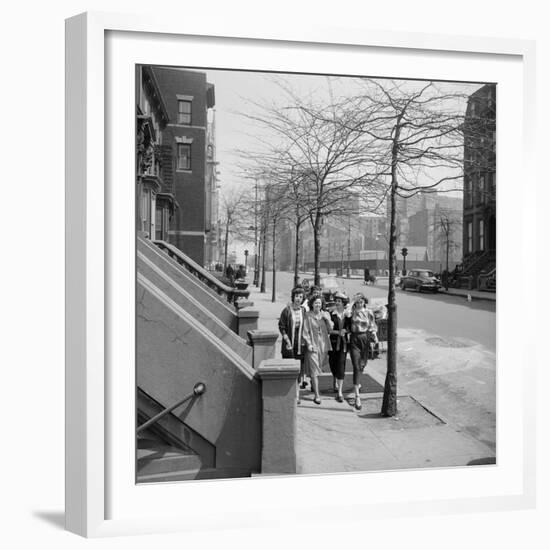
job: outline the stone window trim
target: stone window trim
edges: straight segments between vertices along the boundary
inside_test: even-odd
[[[181,139],[176,138],[176,172],[181,172],[192,173],[192,145],[193,140],[191,139],[179,138]],[[183,155],[183,151],[187,151],[187,153]],[[179,165],[183,161],[184,166]]]
[[[206,126],[201,126],[185,124],[170,123],[166,125],[168,126],[166,127],[183,128],[187,130],[191,129],[196,130],[206,130]]]
[[[178,110],[177,117],[177,123],[183,125],[192,125],[193,100],[193,96],[181,95],[177,94],[177,106]]]
[[[186,136],[175,136],[174,138],[176,142],[176,143],[187,144],[192,144],[194,140],[194,138],[190,138]]]

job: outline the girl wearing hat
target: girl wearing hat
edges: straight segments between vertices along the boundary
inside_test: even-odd
[[[331,349],[331,345],[329,337],[329,331],[333,328],[329,313],[322,310],[323,304],[323,300],[321,296],[313,295],[309,301],[309,306],[310,310],[305,314],[303,337],[306,343],[305,363],[305,373],[311,377],[312,388],[314,393],[314,403],[319,404],[321,403],[319,392],[318,379],[318,375],[328,368],[328,353]]]
[[[297,359],[300,360],[300,370],[299,381],[304,379],[304,350],[305,342],[302,337],[303,331],[304,319],[306,311],[302,304],[304,300],[304,291],[302,287],[295,287],[291,293],[291,303],[283,309],[279,318],[278,327],[282,337],[282,343],[281,354],[283,358]],[[300,402],[299,395],[299,387],[297,384],[297,401]]]
[[[350,327],[350,318],[351,312],[345,308],[349,301],[348,297],[343,293],[339,291],[334,295],[335,307],[331,314],[331,320],[333,324],[333,330],[330,331],[330,338],[332,350],[329,353],[329,361],[330,367],[334,380],[335,389],[337,393],[336,399],[339,403],[344,401],[342,392],[345,373],[346,360],[348,349],[348,338]]]
[[[369,343],[370,339],[368,334],[376,331],[376,326],[373,314],[367,308],[367,299],[363,294],[359,293],[354,296],[354,301],[352,308],[350,322],[350,355],[353,368],[353,382],[355,397],[355,409],[360,411],[362,407],[359,392],[361,386],[360,379],[362,373],[367,363]]]

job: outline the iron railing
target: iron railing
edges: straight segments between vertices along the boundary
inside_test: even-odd
[[[142,431],[146,429],[180,406],[187,401],[193,398],[197,398],[204,394],[206,390],[206,384],[202,382],[199,382],[195,384],[192,392],[176,403],[167,408],[164,409],[159,413],[144,423],[139,426],[136,431],[138,434]]]

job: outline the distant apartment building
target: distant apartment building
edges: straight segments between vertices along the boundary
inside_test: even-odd
[[[464,167],[463,248],[465,261],[471,255],[485,252],[494,254],[496,247],[496,86],[488,83],[471,95],[468,101],[465,120]]]
[[[362,250],[385,250],[387,247],[387,219],[383,216],[366,216],[361,218],[361,231],[364,236],[364,240],[362,244]]]
[[[410,228],[409,226],[410,218],[425,208],[424,195],[420,193],[409,198],[395,196],[395,213],[396,235],[396,247],[400,248],[407,246],[407,242],[409,238]],[[388,229],[388,234],[391,221],[391,212],[390,199],[388,196],[386,207],[386,225]]]
[[[407,247],[424,247],[426,258],[434,262],[439,262],[442,266],[446,266],[447,255],[451,269],[462,260],[462,198],[439,193],[431,193],[423,197],[423,208],[408,218],[408,226]]]
[[[205,265],[211,267],[220,261],[221,242],[220,238],[221,232],[221,227],[219,217],[219,174],[218,167],[219,163],[216,159],[216,132],[215,109],[210,110],[210,119],[207,126],[207,134],[205,188],[206,203],[205,212],[205,232],[206,236],[205,247]]]
[[[167,67],[154,66],[151,71],[157,83],[169,119],[163,131],[163,154],[172,161],[165,168],[166,178],[179,205],[170,221],[168,233],[168,240],[199,264],[204,265],[213,259],[212,247],[218,234],[216,226],[217,220],[217,191],[215,149],[212,118],[209,125],[209,111],[213,109],[215,104],[214,86],[207,82],[205,73]]]
[[[439,262],[443,267],[446,263],[447,247],[449,252],[449,263],[451,267],[462,261],[462,198],[454,196],[441,192],[424,192],[409,198],[398,197],[396,201],[397,251],[406,246],[410,251],[414,250],[419,259],[423,258],[431,262]]]

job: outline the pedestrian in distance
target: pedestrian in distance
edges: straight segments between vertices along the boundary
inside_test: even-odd
[[[311,285],[313,286],[309,286],[306,292],[304,305],[306,309],[306,311],[310,311],[309,304],[311,298],[315,296],[322,297],[322,290],[320,286],[316,285]]]
[[[245,266],[241,264],[242,265],[239,265],[236,275],[236,278],[239,279],[245,279],[246,277],[246,271]]]
[[[234,283],[235,271],[232,265],[228,264],[226,268],[226,273],[225,273],[228,280],[229,280],[230,286],[234,286]]]
[[[354,302],[352,306],[350,324],[350,347],[349,351],[353,368],[353,382],[355,398],[354,406],[356,410],[361,410],[362,406],[360,396],[361,380],[361,376],[366,366],[368,358],[370,338],[369,334],[376,330],[376,326],[373,314],[366,308],[368,300],[363,294],[359,293],[354,296]]]
[[[306,375],[310,376],[314,395],[314,403],[321,404],[319,389],[318,376],[329,369],[328,354],[331,349],[329,334],[333,327],[329,312],[323,310],[323,300],[322,296],[313,295],[309,301],[309,306],[310,310],[305,314],[303,337],[306,343],[305,359],[304,363]]]
[[[331,313],[331,320],[334,328],[330,331],[331,351],[329,351],[329,364],[333,377],[333,381],[337,395],[335,399],[339,402],[344,402],[343,393],[343,386],[345,375],[345,367],[349,344],[348,343],[350,324],[351,311],[345,307],[349,302],[349,298],[343,293],[339,291],[334,295],[335,307]]]
[[[305,341],[303,338],[304,323],[306,311],[303,305],[305,295],[302,287],[295,287],[291,293],[291,303],[284,308],[280,315],[278,325],[279,331],[282,337],[282,341],[281,354],[283,358],[296,359],[300,361],[300,370],[297,387],[297,402],[300,403],[299,388],[300,383],[305,384],[304,357]]]

